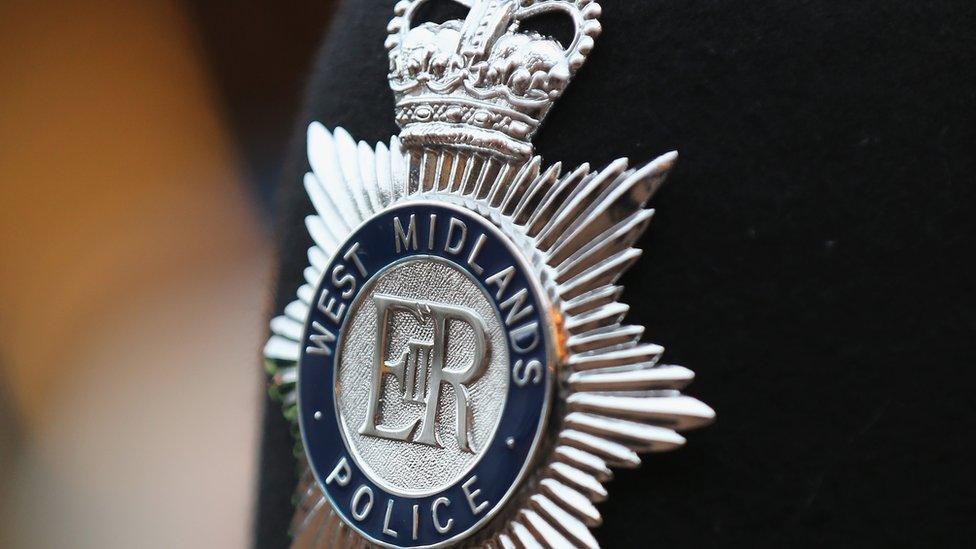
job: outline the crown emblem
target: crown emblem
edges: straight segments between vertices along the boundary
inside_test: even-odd
[[[401,129],[400,140],[407,149],[439,144],[519,160],[527,159],[532,153],[531,139],[556,99],[563,93],[573,75],[583,64],[601,30],[598,20],[602,8],[591,0],[455,0],[469,8],[467,18],[414,25],[415,10],[427,0],[403,0],[396,5],[386,44],[390,60],[389,80],[396,99],[396,120]],[[575,33],[567,45],[537,32],[520,30],[521,23],[529,18],[550,12],[560,12],[571,19]]]

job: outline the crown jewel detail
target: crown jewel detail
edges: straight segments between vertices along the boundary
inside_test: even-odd
[[[598,19],[601,12],[599,4],[591,0],[454,0],[470,8],[466,19],[413,25],[416,9],[428,0],[402,0],[394,8],[395,16],[388,26],[389,36],[386,42],[390,60],[389,82],[396,99],[396,122],[401,128],[400,140],[408,148],[430,145],[446,145],[521,160],[532,155],[531,139],[556,99],[562,94],[573,75],[584,63],[601,29]],[[556,40],[533,32],[519,32],[520,23],[529,17],[558,10],[571,19],[574,29],[573,41],[565,47]]]

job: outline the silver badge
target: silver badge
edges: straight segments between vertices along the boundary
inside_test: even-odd
[[[274,393],[281,398],[287,417],[299,425],[302,469],[292,530],[295,546],[441,547],[451,545],[506,547],[598,547],[589,529],[602,521],[594,503],[604,499],[612,467],[639,466],[638,452],[671,450],[686,442],[677,432],[711,423],[715,413],[706,405],[679,392],[694,376],[686,367],[658,365],[663,348],[640,341],[643,327],[621,324],[629,307],[616,301],[623,289],[614,283],[641,253],[633,247],[653,213],[644,206],[677,157],[671,152],[636,170],[623,158],[596,172],[585,165],[565,172],[558,163],[545,168],[529,142],[548,111],[585,60],[599,32],[600,5],[588,0],[458,0],[469,8],[467,19],[412,25],[413,13],[425,0],[398,2],[387,42],[400,136],[373,147],[314,122],[307,131],[310,168],[303,182],[316,212],[305,220],[313,241],[304,284],[282,315],[273,320],[265,354]],[[572,18],[576,33],[570,45],[518,28],[524,18],[555,9]]]

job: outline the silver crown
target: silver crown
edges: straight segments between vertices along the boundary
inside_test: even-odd
[[[527,159],[532,153],[531,139],[556,99],[562,94],[574,74],[583,64],[601,30],[598,20],[602,8],[593,0],[454,0],[470,9],[466,19],[412,26],[415,12],[427,0],[402,0],[395,7],[395,16],[387,28],[390,34],[386,42],[390,60],[389,82],[396,99],[396,120],[401,129],[400,139],[407,148],[442,145],[516,159]],[[571,17],[575,32],[571,43],[564,47],[556,40],[533,32],[519,32],[520,23],[531,16],[559,10]]]

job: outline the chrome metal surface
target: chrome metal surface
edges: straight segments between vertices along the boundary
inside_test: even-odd
[[[352,308],[340,355],[338,403],[347,445],[376,482],[399,494],[426,495],[457,482],[482,455],[497,426],[509,382],[507,345],[501,319],[481,287],[465,273],[446,262],[432,259],[408,260],[379,273]],[[429,375],[425,364],[414,368],[412,381],[406,386],[403,381],[383,383],[379,398],[370,391],[377,369],[371,362],[379,347],[376,336],[378,332],[377,296],[392,296],[418,304],[445,303],[466,308],[482,320],[487,351],[481,358],[485,362],[482,374],[465,385],[469,417],[456,414],[457,391],[436,391],[442,398],[434,405],[428,397],[435,394],[428,385],[414,394],[413,389],[424,384]],[[388,365],[411,351],[413,342],[434,340],[434,322],[419,318],[405,308],[386,315],[385,346],[382,350],[383,362]],[[469,323],[454,320],[448,327],[443,368],[452,372],[462,372],[471,368],[472,355],[469,351],[478,335]],[[370,409],[382,399],[382,404],[372,425],[391,431],[400,430],[400,435],[364,432]],[[420,442],[425,424],[436,430],[436,442]],[[424,422],[426,413],[436,414],[435,420]],[[470,425],[461,423],[471,417]]]
[[[416,199],[448,203],[476,212],[495,225],[519,252],[546,297],[545,329],[554,336],[558,401],[546,404],[563,415],[549,418],[537,442],[544,449],[503,503],[504,511],[456,540],[462,544],[496,547],[599,547],[590,529],[603,521],[594,503],[606,500],[613,467],[637,467],[642,453],[672,450],[687,442],[678,432],[709,424],[716,415],[706,404],[680,393],[695,376],[687,367],[658,365],[664,348],[642,341],[643,327],[623,324],[629,306],[618,301],[622,288],[615,283],[642,253],[633,245],[649,224],[653,211],[644,207],[676,161],[673,151],[635,169],[625,158],[594,171],[587,163],[572,170],[534,156],[530,139],[587,56],[599,31],[600,5],[589,0],[458,0],[470,9],[466,19],[413,25],[414,14],[424,0],[397,2],[386,43],[400,136],[374,146],[356,141],[341,127],[332,133],[316,122],[308,127],[309,172],[303,182],[316,212],[305,220],[314,243],[298,297],[272,323],[265,353],[273,393],[281,398],[287,418],[295,420],[297,368],[303,331],[317,284],[329,262],[355,228],[379,212]],[[493,438],[509,381],[509,348],[502,329],[505,320],[493,309],[484,287],[463,270],[433,259],[396,263],[376,276],[352,308],[343,335],[336,396],[347,446],[374,481],[400,494],[431,494],[463,478],[473,462],[488,458],[485,442]],[[296,491],[295,547],[354,547],[369,543],[334,510],[301,458],[304,473]],[[555,10],[571,18],[575,32],[570,44],[519,30],[519,23],[529,16]],[[459,407],[453,390],[432,399],[423,380],[431,368],[464,373],[468,401]],[[461,319],[449,327],[444,365],[429,358],[440,339],[425,322],[439,314]],[[414,538],[420,521],[433,521],[438,531],[449,529],[445,503],[436,500],[432,516],[414,517]],[[375,385],[376,371],[396,381]],[[368,502],[390,516],[386,501]],[[457,410],[471,411],[463,421]]]

